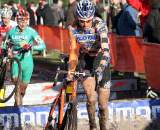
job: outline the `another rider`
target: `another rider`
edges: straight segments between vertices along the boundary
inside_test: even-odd
[[[93,3],[91,1],[87,0],[80,0],[76,8],[76,19],[73,25],[69,26],[70,44],[69,65],[68,70],[73,72],[77,69],[81,69],[86,70],[91,72],[92,76],[89,77],[85,77],[82,84],[84,88],[84,90],[87,96],[87,105],[86,103],[87,108],[90,126],[90,130],[97,130],[97,127],[95,118],[96,106],[95,107],[97,95],[96,94],[96,90],[98,94],[99,117],[100,130],[107,130],[108,110],[108,103],[110,92],[110,88],[111,84],[110,77],[109,60],[110,60],[109,50],[109,46],[108,35],[107,37],[108,30],[106,25],[103,20],[99,18],[94,16],[95,12],[95,7]],[[73,80],[73,75],[69,72],[67,76],[68,80]]]
[[[32,75],[33,69],[33,63],[32,50],[41,51],[41,50],[43,51],[46,47],[44,41],[43,41],[35,30],[27,25],[29,18],[28,12],[24,10],[23,10],[17,14],[17,21],[18,25],[15,27],[9,30],[6,35],[6,39],[10,40],[10,41],[13,45],[13,53],[12,51],[13,56],[18,58],[20,61],[22,70],[21,77],[21,81],[19,89],[16,91],[15,98],[15,105],[22,105],[22,100],[25,94],[26,89],[30,81]],[[18,75],[18,69],[16,64],[14,64],[13,69],[13,78],[16,79]],[[38,44],[34,45],[33,46],[34,41]],[[5,44],[3,41],[3,46],[5,49]]]
[[[12,14],[13,14],[11,9],[7,7],[4,7],[1,11],[1,15],[0,13],[1,17],[2,22],[1,20],[0,22],[0,36],[2,39],[5,35],[8,30],[9,32],[9,28],[10,30],[11,28],[16,26],[18,24],[16,22],[11,20]]]

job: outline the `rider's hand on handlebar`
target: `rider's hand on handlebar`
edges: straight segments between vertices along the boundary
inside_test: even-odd
[[[22,49],[27,51],[30,50],[31,50],[31,45],[26,43],[26,45],[25,43],[22,47]]]
[[[67,81],[73,81],[74,75],[70,73],[68,73],[67,76],[66,80],[67,78]]]

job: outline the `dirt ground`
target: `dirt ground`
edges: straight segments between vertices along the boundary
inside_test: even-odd
[[[108,130],[160,130],[160,126],[159,121],[155,120],[151,122],[147,121],[144,119],[139,119],[132,121],[128,121],[114,122],[110,122],[108,126],[109,127]],[[78,123],[78,130],[89,130],[88,120],[79,120]],[[98,123],[98,118],[97,120],[97,125]],[[98,130],[100,130],[99,127]]]
[[[109,125],[107,126],[109,126],[108,130],[160,130],[160,120],[155,120],[151,122],[148,122],[143,119],[136,119],[138,120],[130,121],[122,121],[118,123],[119,122],[115,122],[109,123]],[[86,119],[80,119],[82,120],[78,120],[78,129],[76,130],[89,130],[88,120]],[[20,128],[14,128],[10,130],[44,130],[44,128],[40,127],[24,126],[26,127]],[[1,128],[0,129],[1,130],[5,130],[7,129]],[[97,130],[101,130],[99,128],[99,126]],[[97,120],[97,125],[98,123],[98,118]],[[9,130],[8,128],[7,130]]]

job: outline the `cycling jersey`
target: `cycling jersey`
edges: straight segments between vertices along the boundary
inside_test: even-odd
[[[23,52],[21,52],[22,48],[24,44],[30,44],[32,46],[32,50],[39,50],[37,51],[44,50],[46,48],[44,43],[43,41],[35,30],[30,27],[25,27],[25,28],[21,33],[18,26],[17,26],[11,29],[7,33],[6,37],[10,40],[13,45],[12,50],[13,48],[13,55],[19,59],[21,64],[22,72],[22,82],[27,83],[31,82],[30,81],[33,70],[33,64],[32,51],[30,50]],[[13,67],[13,75],[14,77],[18,76],[17,65],[14,64]],[[36,41],[37,45],[34,45],[33,47],[33,42]],[[5,48],[6,47],[4,43],[2,44],[3,48]]]
[[[8,26],[4,26],[2,20],[0,23],[0,37],[3,37],[7,34],[5,33],[11,29],[11,28],[16,26],[18,24],[14,21],[10,20],[10,22]]]
[[[84,53],[89,55],[90,56],[96,56],[100,50],[103,54],[103,58],[101,59],[107,60],[107,57],[109,60],[109,52],[108,37],[107,35],[108,31],[106,25],[103,21],[103,20],[97,17],[94,17],[93,20],[92,25],[93,26],[87,29],[82,29],[79,25],[78,20],[73,26],[69,26],[70,36],[71,42],[70,57],[69,59],[70,67],[69,69],[74,71],[76,67],[78,59],[76,51],[78,49],[77,44],[77,42],[80,48],[80,54],[84,54]]]

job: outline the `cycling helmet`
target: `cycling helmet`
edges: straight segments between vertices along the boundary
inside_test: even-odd
[[[1,17],[7,18],[11,18],[12,14],[13,14],[11,9],[6,7],[4,7],[1,11]]]
[[[16,17],[17,17],[17,20],[28,20],[29,18],[29,13],[25,10],[19,10]]]
[[[93,3],[89,0],[80,0],[78,4],[77,3],[76,12],[78,19],[85,20],[83,21],[88,20],[89,20],[93,18],[95,13],[95,7]]]

